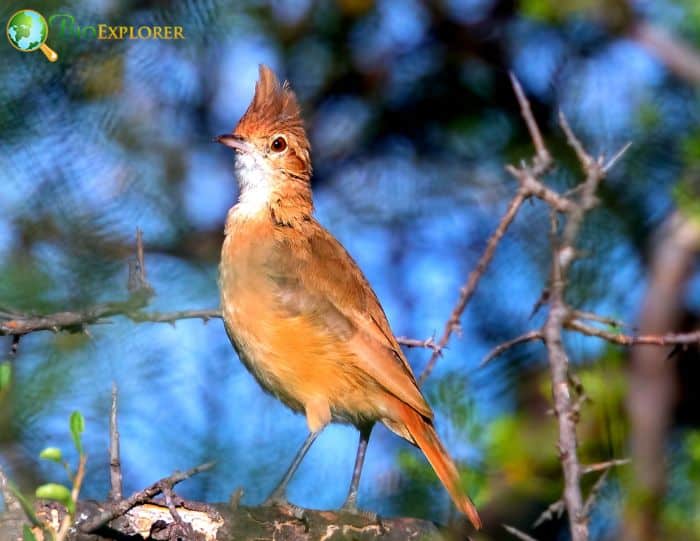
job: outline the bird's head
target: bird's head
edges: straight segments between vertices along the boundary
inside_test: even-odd
[[[310,159],[310,145],[304,129],[296,96],[287,82],[282,85],[269,67],[261,65],[253,99],[232,133],[216,137],[217,141],[235,150],[236,154],[236,169],[240,190],[239,207],[250,212],[282,193],[291,194],[296,192],[305,194],[309,189],[312,170]]]

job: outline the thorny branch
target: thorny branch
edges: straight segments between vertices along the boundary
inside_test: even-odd
[[[0,336],[7,335],[14,337],[11,354],[15,352],[21,336],[35,332],[48,331],[86,332],[86,328],[91,325],[108,323],[108,318],[120,316],[135,322],[169,323],[174,325],[178,320],[199,319],[205,323],[212,319],[221,319],[222,315],[218,308],[197,309],[166,312],[148,311],[143,310],[147,305],[154,292],[147,280],[142,233],[137,229],[136,240],[136,257],[129,265],[128,289],[130,294],[127,300],[99,304],[82,310],[58,312],[44,315],[23,314],[6,308],[0,310]],[[418,347],[430,349],[438,356],[448,340],[443,345],[436,344],[433,337],[422,340],[400,336],[396,341],[407,347]]]
[[[179,320],[192,319],[200,319],[204,321],[221,317],[220,311],[216,309],[185,310],[170,312],[145,312],[140,309],[145,305],[144,301],[130,298],[126,301],[100,304],[84,310],[59,312],[46,315],[35,315],[11,313],[11,317],[4,317],[0,313],[0,335],[22,336],[33,332],[44,331],[60,332],[58,331],[83,332],[87,326],[106,323],[108,318],[116,316],[122,316],[136,322],[174,323]]]
[[[668,333],[660,335],[633,335],[602,329],[583,323],[580,319],[596,320],[618,328],[624,326],[621,322],[603,316],[575,311],[570,311],[569,316],[563,323],[564,330],[576,332],[587,336],[596,337],[613,344],[625,346],[640,345],[647,345],[666,346],[675,345],[679,346],[700,343],[700,330],[686,333]],[[481,362],[482,366],[519,344],[542,339],[542,329],[535,329],[500,344],[492,349]]]
[[[169,323],[174,325],[177,321],[192,319],[200,319],[205,323],[212,319],[222,319],[222,314],[218,308],[198,309],[165,312],[134,310],[129,310],[128,302],[99,305],[83,311],[69,312],[62,312],[46,315],[36,316],[7,312],[0,312],[0,335],[11,335],[16,338],[34,332],[45,331],[60,332],[58,331],[81,332],[89,325],[108,323],[105,318],[116,316],[123,316],[135,322]],[[438,351],[444,347],[439,346],[432,337],[423,340],[406,337],[398,337],[397,341],[404,346],[412,348],[418,347]],[[7,314],[10,318],[3,321],[3,314]]]
[[[630,327],[615,319],[584,311],[574,309],[567,304],[565,298],[568,271],[578,257],[577,240],[585,216],[597,203],[595,194],[600,183],[611,168],[622,156],[631,144],[626,144],[606,162],[603,156],[593,158],[574,134],[563,114],[559,116],[560,124],[568,142],[579,160],[585,179],[577,188],[561,195],[543,186],[539,178],[547,169],[537,170],[543,156],[549,156],[524,95],[516,80],[512,83],[521,106],[521,110],[531,135],[536,152],[530,167],[524,162],[518,168],[508,165],[507,170],[519,181],[520,189],[543,200],[552,209],[552,257],[549,283],[545,294],[538,303],[550,307],[543,326],[496,346],[482,361],[482,365],[516,345],[537,340],[543,341],[547,348],[553,389],[554,407],[559,429],[559,448],[564,478],[564,497],[548,507],[536,524],[566,509],[573,541],[588,541],[588,517],[611,468],[628,463],[628,459],[608,461],[581,467],[577,455],[576,425],[582,404],[587,398],[569,372],[569,362],[562,340],[564,331],[600,338],[614,344],[626,346],[641,344],[664,346],[673,345],[680,346],[700,342],[700,330],[686,333],[670,333],[655,335],[639,335],[620,331]],[[580,486],[580,476],[592,472],[602,472],[584,502]],[[525,534],[508,526],[508,531],[517,537],[531,539]],[[559,225],[560,215],[564,222],[563,229]]]
[[[534,330],[502,343],[497,346],[493,349],[484,357],[480,363],[480,367],[482,367],[496,357],[515,346],[524,343],[537,340],[543,340],[544,336],[541,330]]]
[[[112,302],[100,304],[87,309],[73,312],[65,311],[52,314],[35,316],[17,313],[11,310],[0,310],[0,335],[10,335],[14,337],[19,337],[32,332],[47,330],[56,332],[60,330],[73,331],[84,331],[86,326],[104,322],[105,318],[118,315],[135,314],[148,303],[153,294],[153,290],[146,279],[142,233],[138,228],[136,234],[136,257],[129,265],[129,276],[128,281],[129,297],[126,301]]]
[[[581,185],[566,195],[561,195],[545,186],[539,178],[548,170],[551,160],[528,102],[517,80],[511,76],[514,90],[535,148],[531,166],[524,162],[518,167],[509,165],[506,170],[521,184],[519,192],[538,197],[548,204],[552,211],[552,255],[549,284],[545,301],[549,307],[546,320],[541,329],[531,331],[497,346],[482,360],[482,365],[515,345],[535,340],[542,340],[547,348],[555,413],[558,425],[558,445],[564,478],[563,503],[555,502],[544,514],[552,514],[566,508],[573,541],[588,541],[588,511],[595,494],[584,503],[580,485],[582,470],[578,457],[576,427],[580,406],[586,395],[576,398],[570,384],[569,361],[562,339],[563,332],[577,318],[611,324],[612,320],[605,320],[593,314],[572,311],[565,299],[568,271],[578,255],[577,240],[585,216],[597,203],[595,194],[608,169],[620,158],[627,146],[617,153],[606,166],[603,156],[593,159],[572,131],[564,115],[560,113],[559,122],[569,144],[579,160],[585,179]],[[524,539],[522,532],[506,528],[512,534]],[[562,215],[564,226],[560,228],[557,214]]]
[[[563,114],[560,114],[560,124],[567,137],[567,141],[574,150],[586,175],[577,203],[566,215],[566,221],[563,232],[559,235],[554,230],[549,295],[549,313],[543,328],[544,338],[548,353],[554,401],[554,409],[559,427],[559,437],[558,444],[564,477],[564,498],[573,541],[586,541],[588,537],[588,521],[583,509],[583,500],[580,484],[580,464],[578,459],[576,425],[578,415],[569,385],[569,361],[562,340],[562,333],[569,311],[565,298],[566,283],[568,271],[576,256],[576,240],[585,215],[595,204],[595,192],[604,175],[602,158],[594,161],[587,153],[570,128]]]
[[[536,153],[530,166],[523,162],[518,168],[508,164],[506,170],[519,182],[519,189],[509,204],[496,229],[489,239],[486,247],[476,266],[469,276],[465,285],[461,288],[459,297],[446,323],[441,337],[429,360],[419,378],[419,383],[423,383],[431,373],[443,350],[447,345],[452,334],[460,329],[461,317],[476,290],[478,283],[493,258],[496,248],[516,216],[524,201],[534,196],[546,202],[553,208],[561,212],[568,212],[575,208],[574,203],[544,185],[537,177],[548,171],[552,164],[552,158],[544,143],[543,137],[522,89],[515,76],[511,73],[511,80],[524,118],[535,147]]]
[[[452,334],[460,328],[460,319],[469,301],[475,292],[479,281],[492,259],[499,242],[514,219],[521,205],[530,194],[527,190],[521,189],[511,201],[496,230],[487,242],[487,246],[476,267],[469,276],[466,285],[461,288],[459,297],[445,326],[441,337],[418,381],[420,385],[425,381],[432,371],[443,350],[447,345]]]
[[[603,473],[596,482],[590,492],[586,500],[584,507],[585,515],[589,516],[596,497],[603,485],[609,471],[614,467],[625,465],[629,463],[630,459],[614,459],[607,461],[588,465],[581,468],[581,475],[602,471]],[[546,510],[542,512],[533,524],[533,529],[545,522],[560,517],[565,509],[564,501],[559,499],[548,506]]]

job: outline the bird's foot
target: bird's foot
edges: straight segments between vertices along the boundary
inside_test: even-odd
[[[285,490],[279,491],[275,490],[270,494],[266,500],[262,502],[261,507],[277,507],[282,509],[285,513],[302,520],[305,515],[304,509],[292,503],[287,498]]]
[[[365,518],[371,521],[379,521],[379,516],[375,513],[371,511],[359,509],[357,505],[356,498],[348,497],[342,506],[337,510],[341,513],[346,513]]]
[[[285,491],[274,491],[261,503],[261,507],[284,506],[291,505],[287,498]]]

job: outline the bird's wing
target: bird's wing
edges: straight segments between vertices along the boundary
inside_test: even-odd
[[[358,367],[370,376],[388,391],[426,417],[432,418],[433,414],[419,389],[411,369],[391,329],[385,314],[373,290],[354,260],[334,237],[318,224],[311,222],[302,241],[283,237],[278,238],[276,249],[272,251],[266,269],[268,276],[275,285],[279,302],[285,311],[294,316],[303,315],[332,334],[336,339],[345,341],[354,353]]]

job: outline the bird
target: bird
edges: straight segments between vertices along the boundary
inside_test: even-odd
[[[312,168],[310,147],[297,98],[288,81],[281,84],[271,68],[261,64],[252,100],[232,132],[214,138],[235,151],[234,169],[239,189],[237,202],[227,213],[219,272],[220,300],[225,329],[241,361],[263,389],[294,411],[305,415],[309,433],[285,475],[264,503],[287,504],[286,487],[319,433],[332,421],[357,426],[360,436],[349,492],[341,509],[358,513],[357,495],[365,454],[372,428],[378,421],[422,451],[456,506],[478,530],[482,524],[474,504],[461,487],[458,471],[434,428],[434,414],[423,395],[377,297],[361,270],[340,242],[315,219],[311,186]]]

